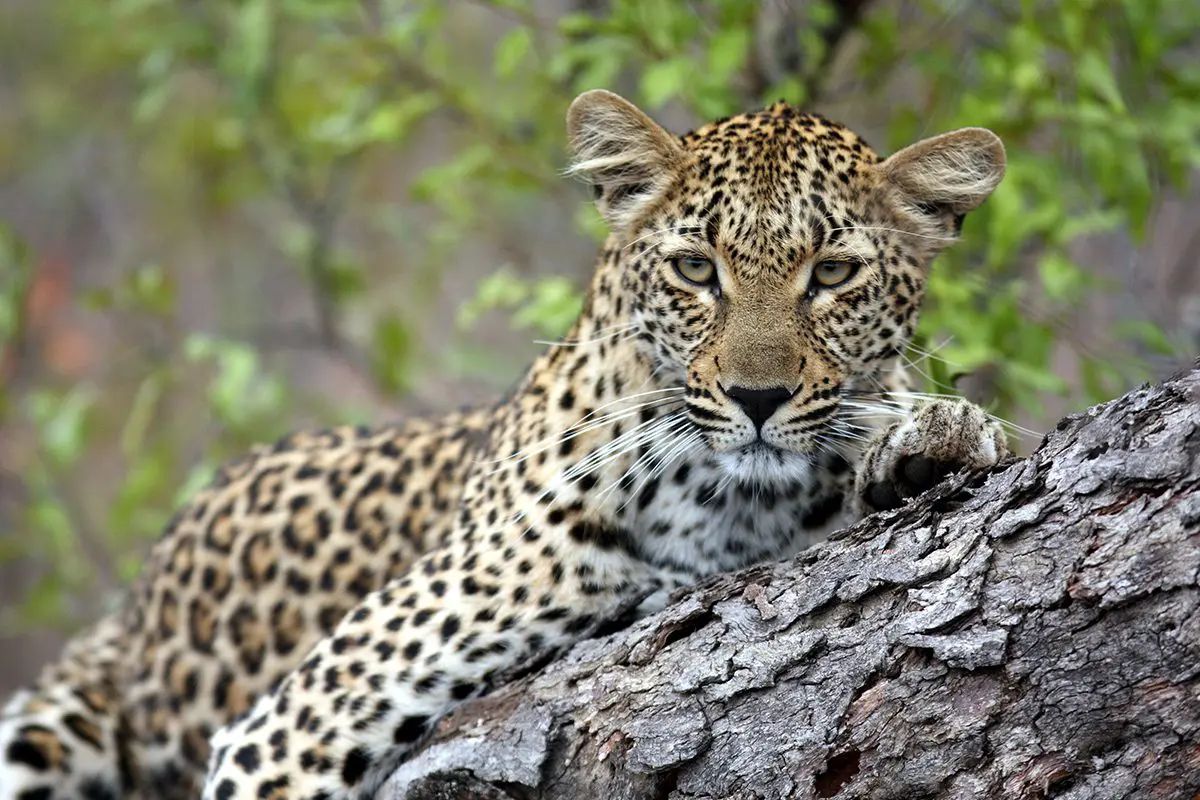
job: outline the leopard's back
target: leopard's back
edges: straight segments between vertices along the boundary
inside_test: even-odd
[[[14,730],[0,775],[0,797],[97,796],[196,797],[209,753],[208,738],[282,676],[362,598],[408,568],[415,558],[445,537],[467,473],[488,433],[491,412],[482,410],[376,429],[345,427],[295,434],[224,466],[210,484],[180,508],[152,550],[122,609],[75,642],[57,663],[48,666],[31,693],[13,698],[0,725],[36,725],[24,737]],[[75,758],[74,777],[56,775],[73,754],[94,756],[89,760]]]

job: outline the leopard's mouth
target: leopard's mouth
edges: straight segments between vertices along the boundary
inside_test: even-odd
[[[758,438],[737,451],[744,459],[772,460],[782,463],[784,459],[791,455],[791,451],[766,441],[760,434]]]
[[[733,480],[742,485],[778,488],[798,483],[808,483],[813,473],[813,463],[811,457],[806,454],[774,445],[760,437],[740,448],[718,454],[717,461]]]

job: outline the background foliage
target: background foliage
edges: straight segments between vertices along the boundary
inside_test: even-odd
[[[678,129],[778,99],[837,114],[886,152],[936,132],[971,124],[993,128],[1009,145],[1009,176],[990,202],[968,219],[962,244],[939,260],[914,358],[936,392],[969,373],[972,390],[1003,416],[1038,420],[1051,396],[1074,408],[1112,396],[1153,371],[1152,355],[1178,352],[1177,332],[1136,315],[1111,321],[1105,338],[1078,335],[1076,321],[1091,299],[1117,289],[1077,259],[1079,241],[1105,232],[1141,238],[1164,190],[1182,190],[1200,159],[1200,4],[1187,0],[792,2],[629,0],[578,3],[517,0],[57,0],[0,9],[0,71],[10,112],[0,116],[0,176],[9,183],[69,157],[81,141],[119,139],[156,214],[121,269],[89,273],[87,253],[64,268],[49,250],[25,244],[16,219],[0,235],[0,438],[7,502],[0,506],[0,561],[21,564],[24,593],[0,615],[0,633],[92,618],[96,581],[111,587],[135,576],[146,542],[156,536],[177,501],[201,483],[219,461],[297,425],[362,420],[383,409],[411,410],[414,391],[440,377],[475,378],[474,387],[509,382],[529,355],[473,330],[500,319],[542,338],[559,335],[578,310],[588,259],[540,272],[478,242],[534,226],[546,204],[569,209],[574,226],[534,234],[530,251],[548,250],[552,237],[601,239],[602,227],[576,187],[563,182],[563,113],[576,92],[601,85],[623,92]],[[304,386],[278,344],[330,354],[370,389],[371,403]],[[231,219],[271,266],[225,254],[184,270],[179,230],[223,231]],[[57,306],[110,335],[75,340],[91,367],[70,369],[71,356],[48,351],[44,317]],[[449,334],[430,335],[440,297],[466,262],[474,285]],[[221,290],[216,312],[198,321],[187,307],[206,286]],[[396,180],[390,158],[419,147],[422,164]]]

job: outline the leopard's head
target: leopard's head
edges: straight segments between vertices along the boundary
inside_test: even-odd
[[[853,131],[780,103],[762,111],[720,120],[679,138],[666,131],[631,103],[609,92],[591,91],[576,99],[567,115],[575,171],[593,186],[597,207],[610,228],[606,264],[630,319],[642,332],[641,348],[658,373],[686,386],[689,417],[724,466],[741,480],[768,482],[801,478],[824,443],[827,425],[847,394],[875,382],[905,349],[915,326],[932,258],[957,237],[964,215],[985,200],[1003,177],[1006,155],[998,136],[979,128],[964,129],[923,140],[883,160]]]

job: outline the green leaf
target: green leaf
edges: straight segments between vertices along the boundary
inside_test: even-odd
[[[440,107],[441,101],[433,92],[417,92],[396,102],[380,104],[367,117],[362,126],[360,138],[362,143],[373,143],[380,142],[399,143],[409,134],[418,122]]]
[[[520,26],[512,30],[503,36],[496,45],[493,61],[496,74],[502,78],[512,78],[531,52],[534,41],[532,32],[528,27]]]
[[[277,416],[284,392],[279,380],[263,370],[257,350],[247,344],[196,334],[185,339],[184,353],[192,362],[214,361],[218,369],[208,386],[208,397],[212,410],[220,420],[232,426],[261,425],[267,420],[278,423]],[[256,441],[266,437],[269,429],[256,431]]]
[[[658,62],[649,66],[642,75],[640,87],[645,102],[652,108],[659,108],[682,93],[693,68],[691,62],[683,58],[677,58]]]
[[[598,19],[590,13],[569,13],[559,17],[557,23],[559,31],[566,37],[582,37],[587,36],[594,32],[598,25]]]
[[[61,468],[74,463],[80,456],[87,440],[86,431],[89,415],[95,404],[95,392],[89,387],[80,384],[61,396],[47,391],[36,391],[29,396],[27,404],[30,414],[38,428],[39,440],[43,450],[52,463]]]
[[[529,287],[506,267],[495,272],[483,279],[476,292],[475,297],[460,306],[457,317],[457,325],[464,330],[474,327],[485,312],[499,308],[512,308],[524,301],[530,294]]]
[[[1096,96],[1107,103],[1110,108],[1123,113],[1126,109],[1115,75],[1107,62],[1096,51],[1090,51],[1082,54],[1076,66],[1076,72],[1081,84],[1092,91]]]
[[[276,0],[242,0],[234,19],[233,38],[225,50],[227,63],[236,79],[256,81],[262,74],[267,63],[270,52],[272,36],[272,5]],[[243,87],[249,87],[251,83],[243,83]]]
[[[706,78],[719,83],[727,81],[744,68],[746,58],[751,42],[751,32],[746,28],[729,28],[720,31],[713,36],[708,45],[708,61],[709,71]]]
[[[603,242],[608,234],[607,224],[592,203],[579,204],[573,217],[576,228],[588,238],[597,243]]]
[[[196,494],[211,482],[218,468],[212,463],[203,462],[192,466],[187,475],[174,494],[173,508],[178,508],[194,498]]]
[[[1127,319],[1116,322],[1113,328],[1115,335],[1132,341],[1144,347],[1161,356],[1178,356],[1181,352],[1181,348],[1169,339],[1162,329],[1151,321]]]
[[[1077,300],[1085,277],[1081,269],[1062,253],[1048,253],[1038,263],[1038,272],[1043,288],[1050,299],[1062,303],[1069,303]]]
[[[326,266],[321,276],[322,288],[335,302],[340,304],[364,294],[368,288],[366,277],[363,270],[356,265],[345,263],[333,263]]]
[[[513,323],[518,327],[531,327],[550,337],[560,337],[566,332],[582,310],[583,297],[573,282],[565,278],[551,277],[536,281],[533,285],[533,295],[529,302],[514,314]]]
[[[147,265],[135,271],[127,285],[127,290],[130,301],[141,308],[159,315],[167,315],[175,309],[175,295],[173,282],[165,270],[155,265]]]
[[[372,355],[373,371],[383,388],[391,392],[401,392],[407,390],[413,373],[412,364],[415,351],[415,338],[409,326],[395,314],[389,314],[378,320],[374,328]]]
[[[1002,365],[1007,377],[1019,387],[1035,392],[1041,392],[1058,395],[1066,395],[1069,391],[1070,387],[1066,380],[1051,370],[1037,367],[1018,360],[1008,360]]]
[[[135,395],[119,440],[122,453],[126,458],[133,458],[141,451],[148,436],[149,430],[165,387],[162,374],[152,373],[141,382]]]
[[[550,277],[529,281],[519,278],[506,268],[492,274],[481,283],[475,298],[460,307],[458,320],[460,327],[467,328],[474,326],[485,311],[500,308],[515,309],[511,322],[515,328],[534,328],[545,336],[557,337],[566,331],[581,311],[583,298],[575,284],[566,278]]]
[[[41,577],[25,594],[23,601],[23,610],[26,623],[31,625],[44,626],[58,624],[62,622],[66,615],[66,600],[68,593],[59,575],[51,573]]]

